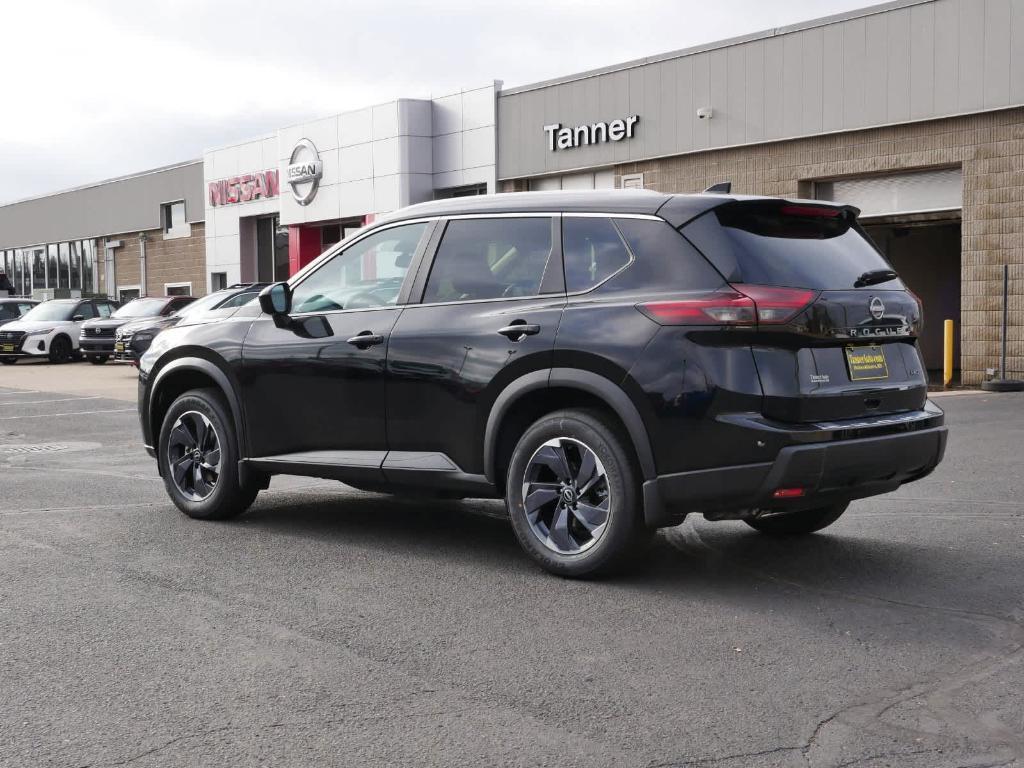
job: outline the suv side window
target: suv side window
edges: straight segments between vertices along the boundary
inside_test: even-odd
[[[629,263],[630,255],[618,231],[610,219],[601,217],[574,217],[566,214],[563,218],[563,247],[566,289],[570,293],[588,290],[606,279]]]
[[[500,218],[458,219],[449,222],[437,251],[423,298],[423,303],[462,301],[537,295],[552,252],[552,223],[550,217],[504,217]]]
[[[427,228],[427,223],[422,222],[388,228],[367,236],[330,258],[327,262],[294,288],[292,306],[295,313],[319,312],[388,306],[396,303],[414,254]]]
[[[92,319],[98,316],[92,302],[81,302],[72,314],[74,315],[80,315],[86,320]]]

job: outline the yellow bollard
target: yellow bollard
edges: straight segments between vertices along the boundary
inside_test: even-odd
[[[944,388],[948,388],[953,378],[954,329],[954,324],[952,319],[946,319],[944,322],[944,355],[943,384]]]

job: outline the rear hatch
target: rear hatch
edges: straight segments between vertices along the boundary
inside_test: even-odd
[[[710,260],[737,292],[754,303],[757,321],[750,343],[764,392],[763,415],[788,422],[819,422],[895,413],[923,408],[927,394],[927,377],[916,343],[922,324],[921,307],[857,223],[855,208],[773,200],[729,201],[684,225],[680,231]]]

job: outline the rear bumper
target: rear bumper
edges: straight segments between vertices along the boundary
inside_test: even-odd
[[[944,456],[947,434],[942,411],[929,403],[926,410],[897,417],[813,425],[818,430],[810,431],[803,425],[793,431],[792,444],[779,450],[773,461],[760,463],[662,475],[644,483],[645,520],[652,527],[676,524],[689,512],[716,512],[749,509],[797,509],[815,507],[889,492],[904,484],[924,477],[934,470]],[[781,488],[803,488],[803,497],[783,500],[773,498],[774,491]],[[780,426],[754,418],[750,420],[752,429],[770,429],[777,432]],[[815,442],[806,441],[810,434],[823,439]],[[873,436],[872,431],[885,432]]]

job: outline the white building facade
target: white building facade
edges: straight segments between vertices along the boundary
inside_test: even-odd
[[[402,99],[291,126],[246,142],[208,151],[204,155],[207,280],[209,291],[240,282],[269,282],[286,278],[347,234],[373,221],[376,216],[408,205],[437,198],[496,192],[496,111],[498,83],[433,99]]]

